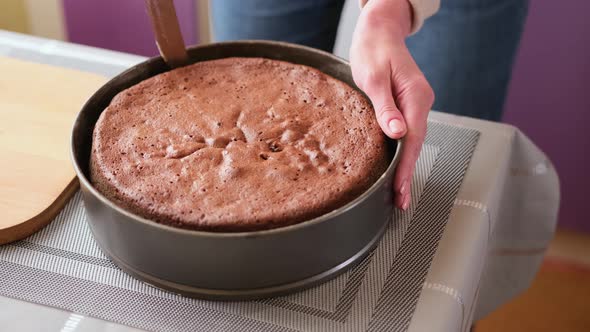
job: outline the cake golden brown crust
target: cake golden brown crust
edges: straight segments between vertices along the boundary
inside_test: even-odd
[[[155,76],[119,93],[101,115],[94,130],[90,168],[91,182],[105,196],[124,208],[154,221],[182,228],[212,231],[249,231],[279,227],[314,218],[350,202],[374,183],[387,167],[386,141],[375,119],[371,106],[364,96],[347,85],[312,68],[279,61],[257,58],[227,58],[197,63]]]

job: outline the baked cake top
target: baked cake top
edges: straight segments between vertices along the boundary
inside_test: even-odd
[[[310,67],[280,61],[258,58],[227,58],[201,62],[157,75],[119,93],[101,115],[94,129],[91,162],[91,181],[100,192],[126,209],[155,221],[183,228],[216,231],[247,231],[279,227],[311,219],[346,204],[371,186],[387,167],[386,142],[370,104],[363,95],[344,83]]]

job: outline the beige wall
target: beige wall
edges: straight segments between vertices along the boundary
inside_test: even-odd
[[[30,33],[39,36],[53,39],[66,40],[62,3],[62,0],[24,0],[25,4],[27,5],[27,9]]]
[[[19,32],[25,33],[29,33],[28,16],[27,18],[26,3],[22,0],[0,0],[0,29],[2,29]]]
[[[63,15],[62,0],[0,0],[0,29],[30,34],[55,39],[64,40],[65,36]]]
[[[198,27],[198,35],[200,44],[208,43],[212,41],[211,29],[210,25],[209,6],[209,0],[195,0],[197,5],[196,6],[197,11]]]

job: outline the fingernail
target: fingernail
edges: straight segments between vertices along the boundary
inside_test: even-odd
[[[403,180],[401,185],[399,191],[402,195],[405,195],[407,191],[407,180]]]
[[[393,135],[394,134],[400,134],[402,133],[404,129],[403,125],[401,121],[397,119],[394,119],[390,121],[388,125]]]
[[[408,208],[410,203],[411,198],[410,195],[406,195],[404,199],[404,201],[402,205],[402,208],[405,212]]]

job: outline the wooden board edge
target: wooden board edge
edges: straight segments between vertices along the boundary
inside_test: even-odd
[[[39,231],[51,222],[63,208],[69,200],[79,188],[79,182],[77,177],[74,177],[58,197],[49,206],[36,216],[28,220],[0,231],[0,245],[3,245],[23,239]]]

